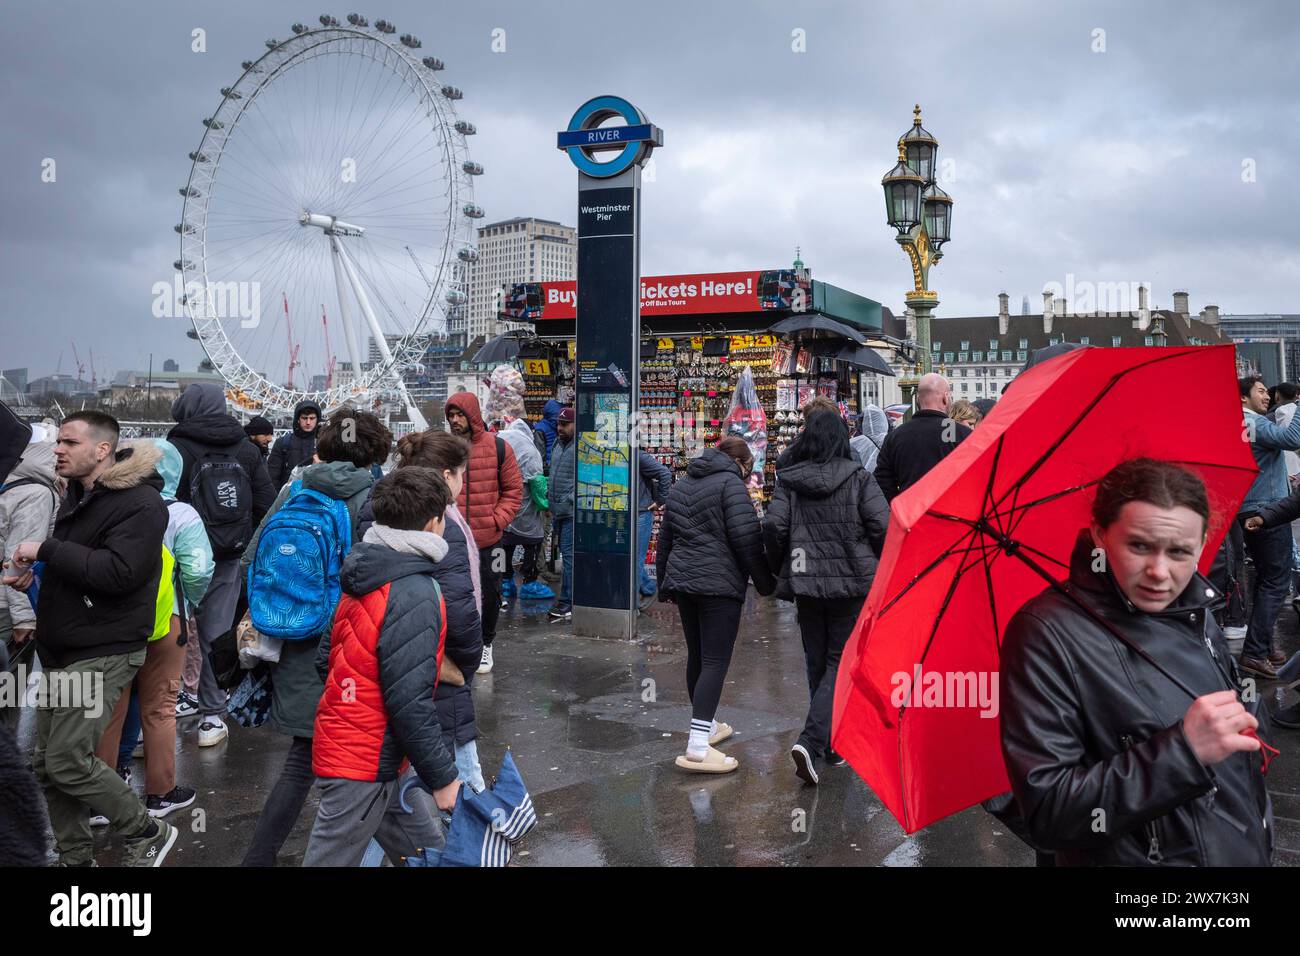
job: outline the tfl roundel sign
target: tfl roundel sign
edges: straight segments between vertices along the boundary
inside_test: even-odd
[[[597,178],[610,178],[645,162],[654,148],[663,144],[663,131],[649,123],[643,113],[623,98],[606,95],[593,98],[581,106],[574,114],[566,130],[557,134],[557,147],[567,152],[571,160],[581,173]],[[599,162],[594,159],[594,152],[619,150],[619,154],[611,161]],[[620,116],[627,124],[601,127],[602,122]]]

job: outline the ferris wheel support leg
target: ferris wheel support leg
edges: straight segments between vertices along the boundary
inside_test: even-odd
[[[394,361],[394,356],[351,261],[351,257],[335,237],[331,237],[335,245],[337,260],[341,262],[378,349],[384,362],[391,367]],[[417,429],[426,430],[428,425],[409,393],[400,368],[395,368],[396,384],[402,395],[410,419]]]
[[[361,377],[360,352],[356,330],[352,322],[348,303],[347,290],[349,283],[345,281],[341,247],[336,237],[332,235],[328,238],[330,242],[339,304],[340,320],[343,328],[345,340],[351,362],[354,382]]]

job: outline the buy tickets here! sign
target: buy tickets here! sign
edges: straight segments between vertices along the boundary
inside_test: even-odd
[[[649,277],[641,280],[641,311],[643,316],[658,316],[761,311],[758,285],[759,271]],[[542,320],[576,319],[576,281],[540,282],[542,292]]]

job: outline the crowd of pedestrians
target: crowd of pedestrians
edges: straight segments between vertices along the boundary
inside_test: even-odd
[[[496,376],[486,415],[474,393],[456,392],[445,404],[446,427],[394,436],[369,412],[300,403],[283,438],[262,417],[240,424],[217,386],[193,384],[175,401],[168,438],[125,443],[112,416],[92,410],[68,415],[53,441],[33,441],[0,490],[0,533],[6,568],[0,595],[0,633],[6,657],[35,653],[43,670],[86,693],[40,704],[32,766],[61,866],[94,866],[92,824],[111,826],[133,865],[159,866],[177,839],[167,815],[196,803],[196,791],[176,779],[177,718],[197,716],[198,746],[213,749],[229,736],[230,686],[220,662],[243,621],[269,689],[267,722],[290,743],[251,833],[243,865],[272,867],[316,785],[320,792],[305,865],[357,865],[376,853],[397,861],[438,840],[461,787],[484,790],[474,703],[474,677],[492,672],[499,616],[512,596],[555,600],[548,614],[554,623],[572,619],[577,452],[575,409],[551,400],[535,427],[527,421],[515,373]],[[891,504],[972,435],[991,408],[953,400],[950,383],[933,372],[920,379],[915,414],[895,428],[875,405],[850,420],[841,405],[818,398],[803,409],[803,430],[777,461],[775,491],[764,511],[750,497],[755,454],[743,438],[730,434],[692,459],[681,478],[640,449],[635,541],[645,547],[659,518],[654,564],[639,556],[638,597],[674,604],[684,635],[690,716],[686,748],[675,764],[686,773],[730,774],[740,761],[719,749],[736,731],[717,717],[750,589],[795,605],[809,705],[789,755],[794,775],[810,786],[845,761],[831,748],[831,715],[838,669],[884,554]],[[1272,679],[1287,659],[1272,642],[1276,617],[1294,587],[1296,565],[1290,523],[1300,516],[1300,435],[1295,387],[1268,388],[1255,377],[1240,380],[1244,424],[1259,471],[1208,580],[1195,578],[1195,560],[1181,553],[1165,603],[1156,608],[1142,562],[1116,560],[1115,591],[1073,565],[1079,591],[1108,617],[1127,594],[1146,647],[1181,639],[1165,608],[1195,582],[1205,593],[1186,610],[1220,620],[1245,646],[1231,668],[1189,663],[1183,677],[1203,694],[1180,719],[1187,736],[1136,750],[1140,758],[1199,782],[1212,765],[1224,805],[1256,809],[1262,797],[1250,773],[1257,748],[1241,740],[1260,723],[1228,700],[1235,669]],[[1053,699],[1037,683],[1009,707],[1003,737],[1022,832],[1050,847],[1074,811],[1100,796],[1081,786],[1060,803],[1057,779],[1035,771],[1048,761],[1067,768],[1079,753],[1057,722],[1082,693],[1093,704],[1115,694],[1076,682]],[[1174,533],[1204,544],[1208,507],[1194,477],[1166,463],[1140,463],[1106,478],[1098,491],[1091,538],[1079,537],[1079,562],[1108,542],[1113,552],[1160,508]],[[1045,599],[1016,615],[1007,633],[1010,681],[1037,681],[1060,664],[1041,632],[1083,634],[1062,654],[1093,662],[1106,635],[1072,607]],[[1122,814],[1156,798],[1168,802],[1179,825],[1227,862],[1258,862],[1259,835],[1248,829],[1246,850],[1222,849],[1229,837],[1179,802],[1178,781],[1160,780],[1168,795],[1115,780]],[[1117,739],[1134,728],[1112,704],[1091,707],[1089,739]],[[14,860],[43,861],[44,824],[26,840],[0,824],[0,843]],[[1058,862],[1127,863],[1127,851],[1110,846],[1057,854]],[[0,770],[12,773],[14,712],[0,714]],[[144,751],[144,799],[130,786],[131,755],[139,741]],[[1246,554],[1253,565],[1246,615],[1221,598],[1247,592]],[[1273,715],[1282,726],[1300,727],[1300,707]],[[556,591],[542,581],[544,569],[559,567]],[[413,780],[428,790],[428,800],[410,794]]]

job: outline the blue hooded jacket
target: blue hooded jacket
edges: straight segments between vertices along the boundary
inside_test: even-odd
[[[534,426],[536,431],[542,434],[545,440],[544,465],[549,468],[551,453],[558,434],[557,429],[558,415],[565,406],[556,399],[550,399],[544,406],[542,419]]]

